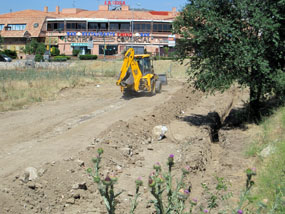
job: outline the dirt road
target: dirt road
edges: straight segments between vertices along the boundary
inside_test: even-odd
[[[170,85],[163,88],[163,92],[151,97],[143,96],[131,99],[123,99],[119,88],[110,84],[103,84],[97,87],[93,85],[88,86],[83,89],[76,89],[63,91],[59,95],[60,99],[54,101],[50,101],[35,105],[23,110],[1,113],[0,116],[0,176],[2,180],[8,176],[12,175],[29,166],[37,167],[46,162],[56,161],[85,149],[99,133],[115,122],[121,120],[127,120],[133,117],[148,113],[157,106],[169,99],[182,85],[175,82],[170,82]]]
[[[218,93],[214,96],[207,96],[200,92],[195,92],[185,84],[176,80],[171,80],[168,86],[164,87],[162,93],[154,96],[141,96],[124,99],[119,89],[112,84],[92,85],[82,88],[62,91],[58,95],[58,99],[40,103],[19,111],[0,113],[0,213],[26,214],[37,213],[58,213],[62,214],[95,213],[106,213],[97,188],[92,179],[86,172],[87,167],[93,167],[91,160],[96,154],[99,147],[105,149],[99,175],[103,176],[112,171],[118,178],[116,191],[125,190],[118,199],[119,203],[115,213],[124,214],[130,207],[129,200],[134,193],[135,187],[134,181],[139,175],[143,178],[144,186],[136,213],[145,214],[153,213],[154,208],[148,205],[148,201],[153,198],[148,191],[147,185],[149,173],[153,170],[153,163],[160,162],[163,167],[169,154],[175,154],[175,165],[173,174],[178,177],[181,172],[181,167],[187,165],[191,168],[191,173],[185,182],[192,184],[193,188],[191,197],[197,198],[200,205],[206,206],[205,192],[201,187],[201,183],[207,183],[210,189],[215,190],[215,175],[223,177],[232,184],[231,191],[238,196],[245,180],[244,171],[252,163],[243,156],[244,150],[251,133],[249,129],[245,128],[227,126],[219,131],[219,143],[212,144],[209,135],[209,128],[213,122],[210,112],[217,112],[221,116],[229,107],[229,103],[233,103],[235,109],[241,108],[248,97],[248,93],[237,88],[231,89],[222,94]],[[35,167],[40,173],[34,181],[22,181],[23,171],[27,167]],[[165,139],[159,141],[153,133],[153,128],[158,125],[165,125],[169,128]],[[83,184],[84,188],[77,188],[79,184]]]

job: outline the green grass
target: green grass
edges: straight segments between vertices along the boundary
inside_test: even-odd
[[[258,138],[251,146],[248,151],[248,155],[254,156],[258,157],[257,161],[258,165],[257,167],[258,173],[256,180],[256,188],[254,193],[256,198],[261,202],[258,206],[265,206],[260,213],[285,214],[285,107],[282,107],[271,117],[267,119],[263,122],[261,126],[262,130],[262,134]],[[270,145],[274,148],[274,152],[270,155],[266,157],[261,158],[259,155],[260,151]]]

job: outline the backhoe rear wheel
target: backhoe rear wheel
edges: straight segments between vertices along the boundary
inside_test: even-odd
[[[161,91],[162,84],[160,80],[157,80],[155,83],[155,91],[156,93],[160,93]]]

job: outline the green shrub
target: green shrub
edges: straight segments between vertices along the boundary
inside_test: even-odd
[[[153,59],[156,60],[176,60],[176,58],[174,57],[166,57],[160,56],[162,57],[156,56],[155,55]]]
[[[59,56],[60,52],[60,50],[58,48],[54,47],[52,47],[51,50],[51,55],[54,56]]]
[[[43,56],[39,54],[36,54],[35,56],[35,60],[36,62],[40,62],[43,61]]]
[[[66,56],[56,56],[52,59],[50,60],[54,62],[59,62],[66,61],[70,59],[70,57]]]
[[[85,55],[81,55],[79,56],[80,60],[95,60],[99,57],[96,55],[92,55],[89,54]]]
[[[6,49],[6,50],[0,52],[2,53],[13,59],[16,59],[17,58],[17,54],[16,51]]]
[[[74,56],[78,56],[80,52],[80,50],[74,49],[73,48],[72,55]]]

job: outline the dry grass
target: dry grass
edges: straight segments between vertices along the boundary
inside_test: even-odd
[[[123,60],[114,60],[112,61],[76,61],[71,64],[71,68],[76,69],[80,68],[84,68],[86,71],[90,71],[94,72],[99,75],[104,76],[112,77],[116,77],[119,75]],[[188,66],[182,65],[178,62],[173,61],[169,60],[156,60],[158,61],[153,61],[153,64],[155,73],[160,74],[164,74],[166,73],[169,78],[180,78],[184,79],[187,78],[186,71]]]
[[[101,84],[103,82],[115,82],[120,72],[122,64],[122,60],[114,60],[110,61],[73,61],[68,68],[61,70],[10,70],[0,71],[0,112],[19,109],[34,102],[40,102],[44,100],[54,99],[60,90],[64,88],[71,88],[91,83]],[[161,61],[153,61],[154,69],[157,74],[167,73],[168,78],[186,78],[186,67],[170,60],[165,60]]]
[[[71,88],[84,85],[98,81],[94,73],[87,72],[83,70],[79,71],[70,70],[60,71],[34,70],[25,70],[19,71],[15,70],[11,71],[0,71],[0,111],[16,110],[21,108],[32,103],[55,98],[59,91],[64,88]]]

